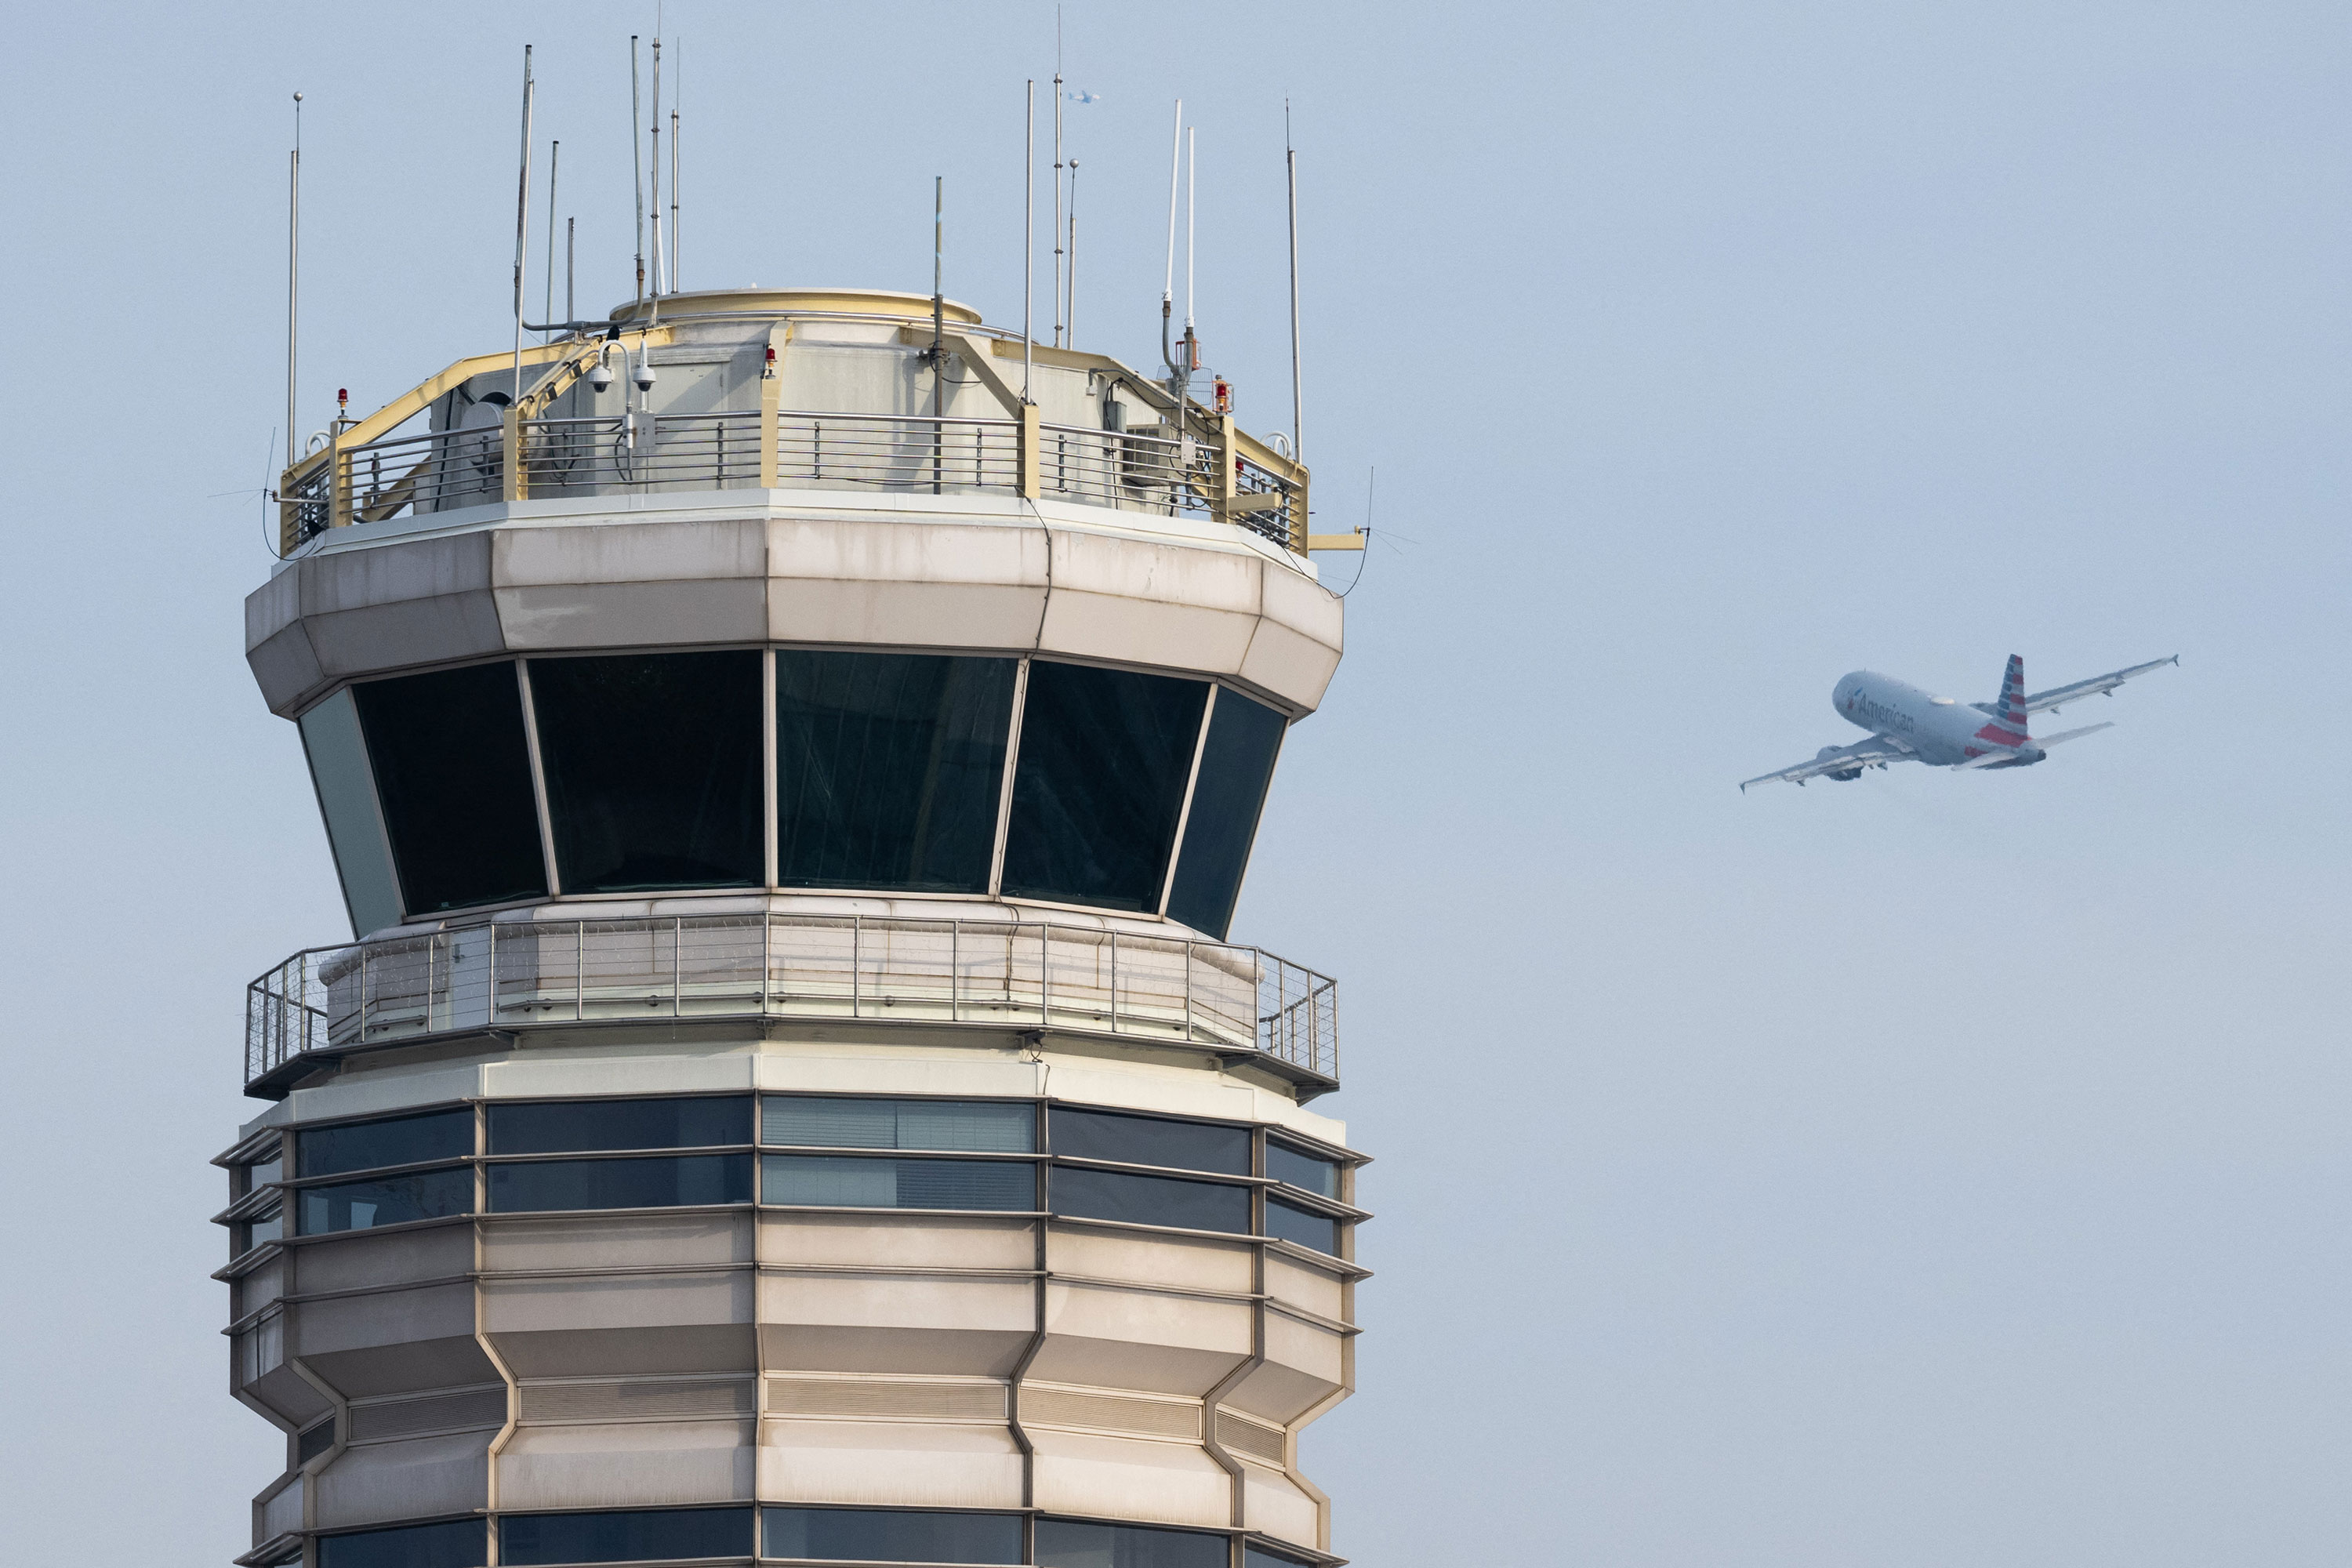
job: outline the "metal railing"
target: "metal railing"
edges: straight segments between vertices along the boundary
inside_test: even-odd
[[[785,412],[778,415],[778,479],[781,484],[938,493],[1018,493],[1020,479],[1020,427],[1016,421]]]
[[[600,1021],[721,1018],[887,1020],[917,1024],[1050,1029],[1252,1053],[1336,1083],[1338,1073],[1336,981],[1254,947],[1037,922],[775,914],[500,923],[299,952],[248,984],[245,1069],[248,1089],[304,1058],[466,1031]]]
[[[519,493],[530,498],[754,488],[772,471],[777,485],[923,493],[1024,493],[1023,426],[1018,420],[783,411],[770,423],[757,411],[521,419]],[[1044,424],[1037,426],[1034,493],[1040,498],[1171,516],[1213,517],[1230,505],[1234,522],[1289,549],[1302,549],[1305,531],[1303,487],[1215,440]],[[509,493],[504,428],[498,424],[394,437],[336,449],[283,498],[293,512],[291,536],[299,543],[341,522],[371,522],[499,501]],[[1270,494],[1278,504],[1254,508],[1240,503]]]
[[[635,414],[599,417],[532,419],[522,421],[524,492],[532,496],[616,493],[633,489],[672,490],[756,487],[762,468],[758,412],[694,414]]]

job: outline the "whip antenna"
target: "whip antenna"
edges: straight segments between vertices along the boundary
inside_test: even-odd
[[[1034,78],[1026,83],[1024,159],[1024,327],[1023,339],[1024,368],[1023,404],[1032,404],[1034,276],[1034,163],[1035,127],[1034,106]]]
[[[632,35],[631,41],[632,106],[630,119],[633,163],[635,184],[635,272],[637,302],[641,306],[645,299],[646,276],[645,254],[645,197],[642,146],[637,134],[641,108],[639,88],[638,56],[638,36]]]
[[[656,297],[666,291],[665,248],[662,232],[660,184],[661,170],[660,145],[662,39],[657,36],[652,41],[651,98],[652,109],[650,164],[651,168],[652,221],[651,235],[653,259],[652,292]]]
[[[1194,302],[1197,156],[1196,128],[1187,127],[1186,132],[1186,198],[1187,279],[1187,301],[1184,339],[1186,348],[1185,367],[1188,373],[1198,369],[1198,354],[1194,326]]]
[[[1064,345],[1064,268],[1063,140],[1062,7],[1056,5],[1056,62],[1053,86],[1054,110],[1054,264],[1053,294],[1055,308],[1054,343],[1057,348]]]
[[[289,158],[288,353],[287,365],[287,467],[289,470],[298,459],[298,438],[296,432],[299,308],[299,195],[300,109],[304,94],[294,92],[294,142]]]
[[[530,177],[533,98],[530,45],[525,47],[518,203],[518,226],[513,289],[513,304],[515,312],[513,380],[510,406],[519,410],[521,403],[521,362],[523,326],[523,283],[527,255],[527,206]]]
[[[1165,273],[1163,281],[1162,321],[1162,342],[1163,360],[1172,375],[1179,374],[1170,339],[1172,313],[1172,275],[1175,216],[1181,149],[1181,98],[1175,100],[1171,137],[1171,158]]]
[[[545,270],[542,319],[551,325],[553,321],[551,310],[558,178],[560,170],[560,139],[551,142],[551,154],[547,254]],[[569,301],[567,305],[566,322],[570,320]]]
[[[671,291],[678,291],[680,167],[679,106],[682,102],[682,40],[673,40],[673,66],[672,109],[670,116],[671,143],[671,217],[668,273]]]
[[[1291,435],[1293,460],[1303,460],[1303,421],[1301,384],[1297,180],[1295,152],[1291,146],[1289,102],[1286,99],[1286,164],[1288,190],[1290,284],[1291,346],[1294,414]]]

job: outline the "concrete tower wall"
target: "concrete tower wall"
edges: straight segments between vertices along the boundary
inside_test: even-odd
[[[512,370],[457,365],[289,479],[289,560],[247,605],[250,662],[272,710],[299,721],[361,942],[298,954],[251,988],[247,1079],[272,1105],[229,1149],[233,1390],[289,1434],[289,1471],[256,1500],[254,1563],[822,1561],[1167,1564],[1329,1562],[1327,1505],[1296,1464],[1297,1432],[1352,1387],[1356,1152],[1307,1100],[1337,1086],[1335,990],[1322,976],[1221,939],[1281,726],[1318,704],[1340,653],[1339,610],[1304,557],[1305,472],[1108,360],[1056,353],[1034,370],[1031,405],[1009,400],[1019,368],[966,312],[934,354],[927,301],[842,294],[665,300],[663,326],[621,341],[653,366],[654,392],[590,390],[593,341],[537,356],[520,409],[494,401]],[[547,660],[741,649],[761,717],[736,770],[736,858],[765,856],[748,885],[672,857],[590,874],[581,845],[627,837],[641,807],[578,769],[638,765],[621,710]],[[856,742],[864,793],[824,805],[792,740],[778,699],[806,648],[957,655],[958,696]],[[917,875],[865,888],[793,880],[800,837],[903,831],[844,816],[915,767],[925,824],[962,799],[961,870]],[[1117,733],[1054,741],[1070,688]],[[1041,672],[1047,664],[1170,678],[1144,688]],[[1157,755],[1164,779],[1073,777]],[[607,722],[602,757],[556,725]],[[971,485],[940,479],[959,441]],[[463,681],[374,687],[439,670]],[[1185,878],[1224,879],[1187,904]]]

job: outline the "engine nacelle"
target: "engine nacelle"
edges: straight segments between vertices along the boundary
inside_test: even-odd
[[[1858,765],[1853,768],[1828,772],[1823,776],[1838,782],[1851,782],[1860,777],[1864,768]],[[1816,761],[1825,760],[1838,754],[1843,748],[1833,746],[1824,746],[1816,752]]]

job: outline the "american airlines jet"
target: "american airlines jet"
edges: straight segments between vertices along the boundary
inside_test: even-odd
[[[1936,696],[1903,681],[1865,670],[1848,674],[1833,688],[1832,703],[1838,714],[1872,733],[1870,739],[1843,746],[1824,746],[1812,760],[1741,783],[1742,793],[1753,784],[1784,780],[1801,784],[1821,774],[1841,782],[1858,779],[1864,769],[1900,761],[1916,761],[1958,771],[2026,766],[2044,761],[2050,747],[2113,726],[2105,722],[2038,737],[2029,734],[2028,717],[2092,695],[2107,694],[2132,679],[2179,660],[2177,655],[2028,696],[2024,693],[2021,658],[2011,655],[1998,701],[1960,704],[1950,697]]]

